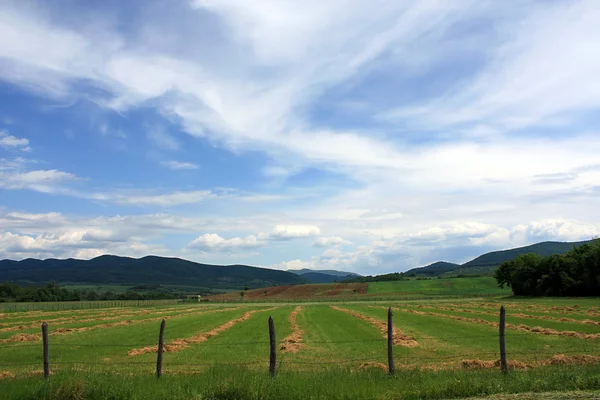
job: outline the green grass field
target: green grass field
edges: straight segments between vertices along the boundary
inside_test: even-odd
[[[326,398],[330,399],[361,398],[391,399],[473,397],[503,393],[600,390],[600,299],[515,299],[511,297],[410,301],[310,303],[214,304],[172,304],[72,310],[16,312],[0,315],[0,398],[21,399],[39,398],[54,399],[131,399],[156,398],[193,399]],[[500,303],[507,308],[506,342],[510,371],[505,377],[495,362],[499,359],[497,316]],[[398,374],[390,378],[387,368],[387,342],[385,335],[388,306],[393,308],[396,345],[392,348]],[[274,318],[277,341],[277,378],[271,379],[268,373],[269,359],[268,316]],[[41,375],[43,365],[40,326],[44,320],[49,323],[50,365],[52,374],[46,383]],[[163,378],[155,379],[157,339],[160,321],[166,319]],[[435,280],[413,282],[433,284]]]
[[[369,283],[368,288],[368,294],[408,293],[414,293],[436,295],[453,294],[457,293],[464,294],[502,294],[509,295],[511,293],[509,288],[500,289],[493,277],[466,277],[464,278],[436,279],[420,280],[413,279],[402,281],[374,282]]]

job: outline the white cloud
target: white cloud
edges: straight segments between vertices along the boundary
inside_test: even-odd
[[[76,175],[69,173],[53,169],[51,170],[36,170],[24,172],[20,172],[10,171],[8,172],[0,170],[0,188],[16,190],[19,189],[28,189],[46,193],[58,193],[62,191],[62,184],[74,181],[79,179]]]
[[[199,165],[187,162],[173,161],[166,161],[160,163],[161,165],[170,169],[177,170],[192,170],[199,169]]]
[[[317,239],[313,244],[314,247],[327,247],[334,246],[347,245],[352,244],[352,243],[346,240],[345,240],[340,237],[335,236],[333,237],[322,237]]]
[[[310,225],[288,225],[280,224],[275,226],[271,232],[267,234],[260,234],[264,237],[267,237],[271,240],[286,240],[298,238],[303,238],[315,236],[319,234],[320,230],[318,226]]]
[[[103,188],[73,190],[74,174],[53,169],[32,170],[19,160],[0,160],[0,187],[71,195],[107,203],[161,208],[219,199],[218,214],[230,213],[230,218],[215,218],[211,206],[201,218],[168,215],[120,216],[88,220],[47,215],[38,219],[6,215],[2,221],[32,232],[37,226],[105,229],[110,223],[143,237],[161,232],[213,232],[225,241],[243,242],[250,236],[224,239],[224,230],[255,234],[257,242],[276,242],[295,251],[284,239],[319,236],[321,229],[333,238],[349,238],[356,247],[345,253],[334,247],[310,262],[318,266],[344,265],[356,268],[396,268],[394,257],[414,264],[425,260],[431,251],[456,246],[509,246],[549,237],[573,240],[598,231],[600,170],[592,168],[600,153],[600,136],[592,121],[600,105],[599,56],[594,46],[600,40],[599,9],[593,1],[524,2],[517,8],[501,2],[454,1],[375,2],[353,1],[222,1],[180,2],[146,8],[119,31],[120,22],[96,15],[90,27],[68,11],[56,19],[52,8],[39,2],[35,8],[12,2],[0,4],[0,79],[47,97],[69,99],[85,98],[126,115],[129,109],[152,108],[174,124],[146,125],[147,140],[164,150],[183,150],[183,139],[173,134],[183,132],[236,152],[259,151],[269,158],[257,168],[269,178],[269,191],[254,193],[218,189],[155,191]],[[310,168],[346,179],[329,178],[327,190],[311,196],[278,185],[288,177]],[[0,133],[2,148],[28,149],[28,140]],[[328,116],[326,102],[352,105],[339,114]],[[195,164],[171,160],[161,165],[174,169],[193,169]],[[283,221],[292,221],[299,226],[275,226]],[[99,131],[112,132],[107,124]],[[207,33],[205,26],[219,27]],[[85,81],[95,90],[86,90]]]
[[[241,250],[255,249],[264,246],[266,242],[258,240],[255,235],[250,235],[243,238],[234,237],[230,239],[225,239],[217,234],[211,233],[213,234],[205,234],[193,240],[187,247],[191,249],[198,249],[204,251],[225,252],[229,252]]]
[[[18,138],[14,136],[10,135],[5,130],[0,130],[0,147],[7,149],[13,148],[18,149],[22,151],[29,151],[32,149],[29,145],[29,140],[25,138]]]
[[[127,205],[156,206],[165,207],[198,203],[214,196],[212,192],[207,190],[198,190],[196,191],[187,191],[175,192],[167,194],[157,195],[132,195],[128,196],[124,195],[119,195],[115,197],[113,201],[119,204]]]

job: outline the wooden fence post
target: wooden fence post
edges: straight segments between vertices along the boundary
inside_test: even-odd
[[[504,374],[508,371],[506,354],[505,333],[505,328],[506,312],[504,306],[501,306],[500,311],[499,335],[500,356],[501,369]]]
[[[388,348],[388,368],[390,376],[395,374],[395,369],[393,355],[393,314],[390,306],[388,309],[388,344],[387,342]]]
[[[43,354],[44,374],[44,379],[48,379],[50,373],[49,362],[49,354],[48,331],[48,326],[47,322],[43,322],[42,327]]]
[[[268,322],[269,327],[270,349],[270,361],[269,370],[271,377],[275,377],[276,361],[276,339],[274,323],[273,319],[270,315]]]
[[[164,332],[166,323],[166,319],[163,319],[160,326],[158,345],[157,354],[157,358],[156,375],[159,379],[162,375],[163,354],[164,342]]]

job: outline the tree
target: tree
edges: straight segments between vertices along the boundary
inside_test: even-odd
[[[514,259],[502,263],[495,272],[495,277],[500,287],[506,286],[511,287],[515,295],[546,296],[600,296],[600,240],[596,240],[591,243],[580,246],[562,255],[554,255],[547,257],[542,257],[532,253],[520,256]]]
[[[240,293],[240,294],[242,301],[245,295],[245,292],[243,291],[241,292]]]

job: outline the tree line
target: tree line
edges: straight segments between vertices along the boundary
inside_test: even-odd
[[[138,292],[129,290],[123,293],[117,293],[113,291],[96,291],[92,289],[77,289],[71,290],[61,287],[55,283],[51,282],[41,287],[31,286],[23,286],[13,283],[0,283],[0,302],[38,302],[71,301],[87,301],[110,300],[149,300],[170,299],[182,297],[180,293],[169,292],[160,290],[144,292]]]
[[[600,238],[589,243],[579,246],[563,254],[543,257],[533,253],[522,255],[516,258],[502,263],[495,273],[495,277],[500,287],[509,286],[512,290],[514,295],[537,296],[600,296]]]

